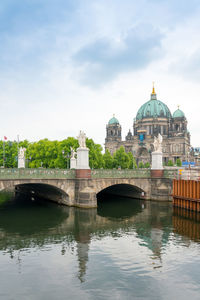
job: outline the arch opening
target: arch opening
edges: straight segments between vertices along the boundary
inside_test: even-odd
[[[23,195],[33,201],[38,200],[44,200],[58,203],[59,204],[68,205],[69,201],[69,195],[62,190],[52,185],[40,183],[28,183],[26,184],[20,184],[15,186],[15,198],[19,198]]]
[[[97,201],[107,200],[110,199],[114,197],[122,197],[136,199],[144,199],[145,197],[145,191],[140,188],[136,186],[128,184],[116,184],[105,188],[98,193],[97,194]]]
[[[141,212],[145,205],[145,201],[144,200],[145,196],[145,192],[140,188],[136,186],[128,184],[116,184],[108,187],[104,189],[97,194],[97,199],[98,203],[97,210],[99,215],[101,216],[118,219],[121,219],[133,216]]]

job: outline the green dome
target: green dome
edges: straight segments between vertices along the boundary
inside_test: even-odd
[[[119,124],[119,122],[114,116],[109,120],[108,124],[111,125],[115,124]]]
[[[152,94],[151,96],[151,100],[150,100],[141,106],[137,113],[136,118],[136,120],[140,120],[144,118],[153,118],[162,117],[171,118],[171,113],[168,107],[162,101],[158,100],[157,99],[155,94]]]
[[[181,118],[185,117],[185,116],[182,110],[178,109],[173,113],[173,118]]]

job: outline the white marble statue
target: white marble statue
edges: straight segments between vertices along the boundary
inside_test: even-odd
[[[25,154],[26,148],[24,148],[20,147],[18,155],[19,160],[20,159],[24,159],[25,158]]]
[[[154,148],[154,152],[160,152],[161,154],[162,150],[162,143],[163,139],[161,134],[159,132],[158,137],[155,137],[154,135],[154,144],[153,142]]]
[[[71,154],[71,158],[74,159],[75,159],[75,155],[77,154],[73,148],[71,147],[70,146]]]
[[[20,147],[18,154],[18,168],[25,168],[25,154],[26,148],[24,148]]]
[[[86,148],[86,134],[82,131],[80,131],[78,138],[77,136],[80,148]]]

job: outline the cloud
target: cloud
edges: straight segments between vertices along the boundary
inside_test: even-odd
[[[122,72],[135,71],[144,68],[151,62],[161,56],[159,50],[161,46],[161,41],[164,36],[161,32],[153,28],[151,25],[143,24],[142,26],[136,27],[130,30],[125,34],[120,36],[120,38],[116,39],[101,38],[96,40],[92,43],[81,48],[73,57],[75,64],[83,67],[81,74],[80,80],[85,83],[92,84],[101,84],[114,78]]]
[[[199,82],[200,74],[200,48],[191,55],[186,56],[183,58],[177,61],[175,66],[173,65],[170,66],[170,71],[176,72],[177,74],[178,75],[184,77],[189,80]]]

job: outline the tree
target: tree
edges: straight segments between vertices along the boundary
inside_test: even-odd
[[[176,161],[176,165],[179,167],[183,166],[182,165],[181,159],[179,157]]]
[[[110,153],[109,150],[106,149],[104,156],[103,154],[103,159],[104,163],[103,165],[104,169],[112,169],[113,167],[113,157]]]
[[[147,162],[144,164],[144,168],[150,168],[150,164],[151,163]]]
[[[130,152],[128,152],[129,162],[129,167],[127,168],[132,169],[136,169],[137,167],[136,161],[135,158],[134,158],[132,153]]]
[[[172,160],[169,160],[167,164],[167,166],[173,166],[173,164]]]
[[[86,139],[86,145],[89,149],[89,162],[90,168],[94,169],[98,169],[103,168],[104,163],[103,158],[102,150],[103,150],[101,145],[99,144],[95,144],[93,140],[91,139]]]
[[[116,168],[121,167],[122,169],[129,168],[130,164],[130,160],[129,156],[125,151],[124,147],[122,146],[121,145],[120,149],[116,150],[116,151],[113,156],[113,166]]]
[[[76,150],[79,146],[77,139],[76,139],[73,137],[68,137],[68,138],[63,140],[63,141],[58,142],[57,151],[57,156],[55,162],[55,167],[58,168],[63,168],[69,167],[70,163],[71,150],[71,146],[76,152]]]
[[[143,162],[139,162],[139,168],[144,168],[145,167]]]

